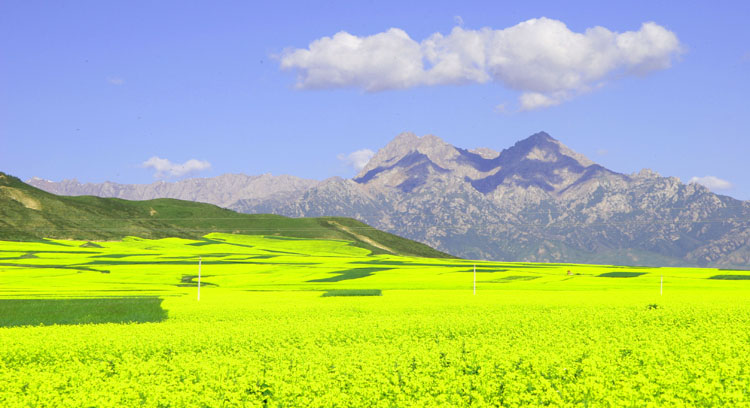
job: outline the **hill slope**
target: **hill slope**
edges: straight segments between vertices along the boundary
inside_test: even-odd
[[[273,235],[306,238],[337,239],[353,241],[355,245],[379,253],[390,253],[404,255],[430,257],[451,257],[425,245],[381,231],[353,219],[341,217],[301,218],[289,218],[277,215],[257,214],[241,214],[209,204],[169,199],[136,201],[88,196],[66,197],[51,194],[26,184],[17,178],[0,172],[0,240],[27,241],[48,238],[88,240],[114,240],[129,236],[148,238],[178,237],[187,238],[199,238],[211,232],[223,232],[253,235]]]

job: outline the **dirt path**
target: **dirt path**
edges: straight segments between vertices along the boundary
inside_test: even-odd
[[[345,232],[354,236],[360,240],[368,244],[391,253],[394,254],[397,253],[390,248],[381,244],[374,240],[368,237],[358,234],[354,232],[349,228],[335,221],[328,221],[328,223]]]
[[[18,189],[11,187],[4,186],[0,186],[0,194],[5,195],[14,200],[22,204],[24,207],[35,210],[41,210],[42,207],[39,201],[27,195],[22,191]]]

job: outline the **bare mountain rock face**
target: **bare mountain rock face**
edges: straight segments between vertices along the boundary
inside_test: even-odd
[[[273,208],[245,206],[242,211],[271,212],[294,216],[340,215],[356,218],[382,229],[422,242],[457,256],[497,260],[629,264],[651,265],[744,267],[750,265],[750,203],[715,194],[697,184],[684,184],[675,178],[662,177],[648,169],[629,176],[605,169],[542,131],[499,153],[487,148],[468,150],[457,148],[432,135],[420,137],[410,133],[401,134],[379,151],[353,180],[328,180],[309,189],[298,199]]]
[[[274,176],[267,174],[256,176],[249,176],[241,174],[227,174],[216,177],[187,179],[175,182],[157,182],[150,184],[119,184],[110,182],[81,184],[76,180],[66,180],[54,182],[33,177],[26,183],[57,195],[88,195],[119,198],[131,200],[146,200],[160,198],[170,198],[209,203],[228,208],[235,205],[239,200],[248,200],[249,203],[258,204],[269,201],[285,202],[296,199],[302,192],[319,183],[315,180],[304,179],[288,175]]]
[[[570,262],[664,266],[711,266],[741,268],[750,266],[750,203],[715,194],[697,184],[683,184],[678,178],[662,177],[650,170],[628,175],[609,170],[570,149],[544,132],[539,132],[500,152],[485,148],[468,150],[455,147],[432,135],[420,137],[404,132],[379,151],[354,179],[331,178],[321,182],[290,177],[226,175],[210,179],[196,179],[139,186],[118,185],[111,183],[94,185],[71,182],[51,183],[33,180],[29,184],[60,194],[92,194],[134,199],[169,197],[209,202],[248,213],[273,213],[291,216],[343,216],[356,218],[376,227],[426,244],[460,257],[510,261]]]

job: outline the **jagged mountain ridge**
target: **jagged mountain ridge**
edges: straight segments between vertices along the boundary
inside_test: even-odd
[[[308,190],[297,200],[273,209],[278,213],[293,216],[335,214],[350,216],[463,257],[521,261],[554,261],[660,265],[708,265],[740,267],[750,264],[750,203],[715,194],[697,184],[684,184],[677,178],[662,177],[648,170],[629,175],[614,172],[573,151],[544,132],[540,132],[499,153],[488,149],[470,151],[454,147],[434,136],[400,135],[377,153],[362,171],[352,180],[332,179]],[[243,207],[243,211],[258,211],[252,207]]]
[[[249,176],[242,174],[226,174],[212,178],[194,178],[173,182],[161,181],[149,184],[121,184],[109,182],[99,183],[80,183],[76,180],[65,180],[57,182],[35,178],[28,180],[28,184],[54,194],[77,196],[84,195],[119,198],[129,200],[147,200],[159,198],[170,198],[209,203],[230,209],[238,200],[248,199],[254,202],[273,200],[282,201],[292,200],[303,191],[318,184],[317,180],[305,179],[287,175],[275,176],[268,174]]]
[[[420,138],[410,133],[402,134],[378,153],[353,180],[364,185],[374,182],[380,186],[395,187],[406,192],[425,184],[431,174],[448,174],[461,177],[478,191],[485,194],[490,193],[503,184],[525,187],[536,186],[548,192],[558,192],[574,184],[602,174],[618,175],[568,148],[543,131],[518,142],[514,146],[499,153],[486,148],[480,153],[454,147],[431,135]],[[376,178],[381,178],[381,183],[376,182]]]
[[[708,265],[726,267],[743,267],[750,264],[750,203],[715,194],[697,184],[683,184],[679,179],[661,176],[648,170],[626,175],[609,170],[570,149],[544,132],[539,132],[500,152],[485,148],[470,150],[455,147],[432,135],[420,137],[404,132],[379,151],[355,178],[350,180],[335,178],[305,184],[282,195],[255,194],[224,206],[243,212],[278,214],[292,216],[347,216],[462,257],[512,261],[552,261],[655,265]]]

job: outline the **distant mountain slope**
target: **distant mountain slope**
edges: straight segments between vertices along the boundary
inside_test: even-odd
[[[147,200],[159,198],[168,198],[209,203],[228,208],[235,204],[238,200],[251,198],[256,201],[287,201],[295,198],[303,191],[318,184],[316,180],[304,179],[287,175],[275,176],[268,174],[249,176],[241,174],[226,174],[212,178],[195,178],[172,182],[157,182],[150,184],[121,184],[109,182],[99,183],[80,183],[76,180],[65,180],[57,182],[35,178],[28,180],[28,184],[54,194],[75,196],[84,195],[119,198],[130,200]]]
[[[350,180],[333,178],[319,182],[289,183],[285,193],[268,194],[247,189],[226,207],[249,213],[272,213],[295,217],[316,216],[342,216],[354,218],[376,227],[423,243],[461,257],[508,261],[535,261],[690,266],[746,267],[750,264],[750,202],[712,193],[702,185],[682,183],[678,178],[660,176],[649,170],[627,175],[604,168],[543,132],[539,132],[500,152],[486,148],[467,150],[453,146],[433,135],[420,137],[404,132],[378,151],[357,176]],[[188,186],[191,182],[187,180],[172,185]]]
[[[147,238],[179,237],[188,238],[198,238],[210,232],[221,232],[311,238],[348,240],[375,253],[392,253],[404,255],[431,257],[450,257],[425,245],[384,232],[352,219],[340,217],[312,218],[289,218],[277,215],[258,215],[242,214],[208,204],[170,199],[136,201],[88,196],[68,197],[57,196],[32,187],[9,175],[0,172],[0,240],[34,240],[48,238],[91,240],[109,240],[132,236]]]
[[[661,265],[744,267],[750,265],[750,203],[715,194],[697,184],[682,184],[678,178],[661,177],[648,169],[631,175],[613,172],[576,153],[544,132],[540,132],[499,153],[488,149],[467,150],[454,147],[431,135],[420,137],[407,133],[400,135],[377,153],[353,180],[329,179],[307,190],[299,199],[274,208],[275,213],[296,216],[342,215],[349,216],[462,257],[512,261],[537,261]],[[241,210],[251,212],[263,207],[244,206]]]

